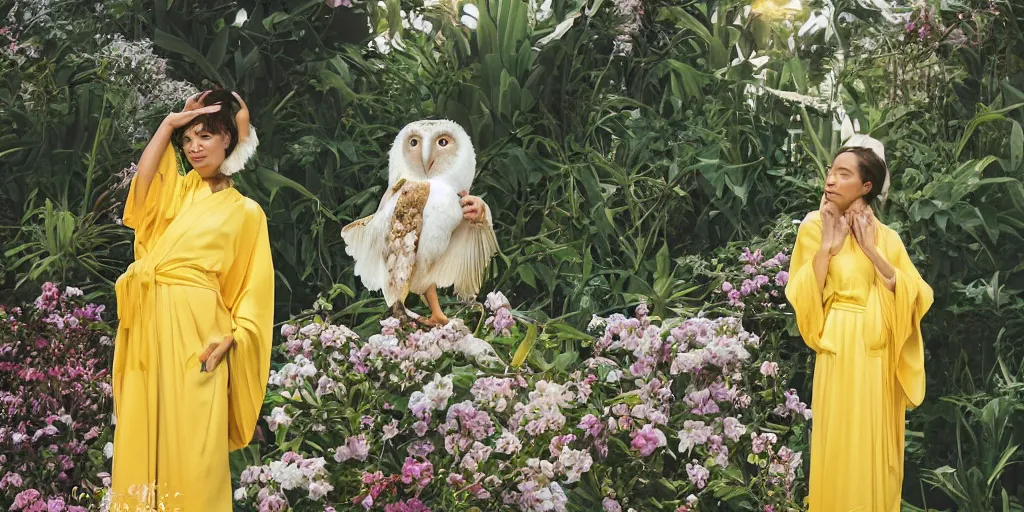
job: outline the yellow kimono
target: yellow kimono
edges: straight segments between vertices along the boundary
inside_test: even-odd
[[[818,212],[813,212],[801,223],[792,257],[786,295],[794,309],[798,327],[805,343],[816,352],[812,399],[812,424],[808,505],[810,512],[899,512],[904,464],[904,428],[906,407],[920,405],[925,395],[924,355],[920,321],[933,302],[933,292],[913,265],[897,233],[875,220],[876,246],[896,270],[895,292],[889,291],[874,266],[850,233],[841,251],[831,258],[823,292],[818,287],[811,260],[821,244],[822,222]]]
[[[116,419],[112,479],[112,511],[159,511],[212,512],[233,510],[228,452],[246,446],[251,440],[264,398],[269,374],[274,298],[274,276],[265,215],[259,205],[230,187],[214,194],[195,171],[179,176],[175,151],[168,144],[146,197],[143,211],[136,210],[134,178],[126,201],[124,224],[135,230],[135,261],[115,283],[119,321],[112,374]],[[229,335],[236,344],[213,372],[201,372],[200,356],[209,344],[222,342]]]

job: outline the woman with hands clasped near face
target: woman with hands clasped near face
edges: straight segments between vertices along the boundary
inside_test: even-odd
[[[900,510],[903,465],[905,408],[919,406],[925,395],[924,357],[920,321],[933,302],[932,291],[911,262],[898,234],[877,220],[870,205],[876,199],[884,201],[890,180],[881,142],[856,134],[835,158],[829,170],[820,209],[809,214],[800,225],[786,289],[803,340],[816,354],[811,407],[813,411],[808,504],[811,512],[859,511],[896,512]]]
[[[159,126],[142,154],[126,200],[123,223],[134,230],[134,261],[115,284],[119,320],[112,373],[116,423],[114,441],[111,499],[111,511],[160,510],[212,512],[233,510],[228,453],[250,443],[265,393],[268,378],[273,316],[274,280],[266,218],[258,203],[241,195],[233,186],[231,175],[242,169],[259,144],[246,105],[237,94],[215,89],[189,98],[183,111],[169,114]],[[176,147],[181,150],[193,169],[182,175]]]

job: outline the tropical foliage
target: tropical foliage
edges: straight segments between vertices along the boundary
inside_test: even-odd
[[[777,292],[778,254],[792,244],[793,224],[818,205],[824,172],[847,127],[884,139],[894,182],[888,203],[876,211],[901,236],[938,299],[924,322],[929,374],[927,402],[909,415],[905,500],[924,509],[1021,510],[1024,356],[1018,347],[1024,328],[1024,268],[1019,260],[1024,230],[1024,9],[1011,0],[902,1],[854,0],[774,1],[525,0],[329,2],[79,2],[0,0],[0,241],[0,303],[32,301],[46,280],[79,287],[99,302],[112,305],[112,282],[131,259],[131,234],[117,222],[133,163],[158,119],[192,92],[217,84],[240,91],[250,106],[262,140],[257,163],[239,178],[242,191],[259,201],[270,217],[278,287],[278,321],[302,327],[314,302],[322,321],[361,333],[337,348],[346,356],[381,333],[383,301],[361,289],[338,235],[340,226],[373,210],[385,179],[386,150],[403,123],[438,115],[459,121],[472,135],[480,163],[473,191],[492,206],[502,250],[489,272],[485,291],[503,290],[516,323],[507,336],[484,335],[505,362],[533,326],[540,326],[521,371],[525,384],[506,400],[527,404],[540,379],[571,386],[570,373],[549,369],[557,354],[577,354],[580,362],[599,356],[592,337],[579,335],[591,320],[646,307],[663,335],[689,319],[741,314],[743,330],[762,340],[751,357],[780,363],[779,386],[808,397],[811,364]],[[327,457],[329,466],[380,470],[384,481],[370,480],[407,501],[416,485],[401,483],[410,425],[408,411],[373,408],[368,433],[373,466],[311,452],[301,428],[280,429],[236,468],[269,466],[271,457]],[[687,492],[686,460],[672,460],[670,445],[659,455],[631,458],[640,485],[656,485],[656,471],[680,493]],[[570,503],[633,489],[594,458],[595,488],[583,477],[566,491]],[[489,458],[485,470],[511,483],[522,477],[496,469],[498,462],[556,459],[542,442],[521,455]],[[439,411],[429,423],[437,450],[413,463],[432,463],[435,480],[456,456],[442,448]],[[470,361],[450,353],[423,363],[420,371],[449,375]],[[568,417],[567,430],[585,408],[612,400],[612,385],[603,381]],[[448,303],[470,326],[484,319],[479,305]],[[400,421],[388,452],[377,435],[386,416]],[[763,426],[773,395],[742,423],[751,432]],[[453,486],[426,487],[424,498],[455,500]],[[485,409],[495,426],[509,427],[512,412]],[[677,434],[680,403],[671,402],[667,434]],[[675,397],[695,382],[667,373]],[[420,380],[386,388],[396,395],[423,389]],[[454,390],[450,405],[473,399],[472,385]],[[731,460],[745,487],[755,477],[741,461]],[[568,449],[575,453],[594,441],[578,433]],[[313,439],[324,450],[341,446],[345,439]],[[311,359],[320,376],[333,370],[328,361]],[[635,363],[625,353],[606,357],[621,366]],[[357,481],[332,481],[334,497]],[[336,380],[349,391],[370,380],[357,381]],[[374,396],[352,406],[382,407]],[[281,353],[277,364],[293,363],[297,354]],[[752,448],[745,446],[728,445],[731,457]],[[618,392],[643,388],[629,381]]]

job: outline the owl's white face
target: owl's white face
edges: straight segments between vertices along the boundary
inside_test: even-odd
[[[424,130],[420,129],[410,130],[403,143],[403,157],[407,166],[411,169],[416,169],[422,172],[425,177],[430,178],[435,171],[448,169],[458,153],[459,145],[457,138],[448,130],[442,128],[437,130]]]
[[[469,135],[458,124],[445,120],[426,120],[411,123],[402,129],[394,142],[390,156],[391,176],[420,180],[438,179],[447,182],[455,188],[468,189],[475,171],[475,155]]]

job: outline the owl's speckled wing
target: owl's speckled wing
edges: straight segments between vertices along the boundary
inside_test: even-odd
[[[409,292],[413,275],[416,270],[417,253],[423,228],[423,211],[430,193],[430,182],[407,182],[400,186],[399,195],[392,215],[385,248],[385,264],[387,275],[387,283],[384,289],[385,298],[389,306],[396,302],[404,302]]]
[[[464,299],[474,298],[479,292],[487,268],[492,258],[499,248],[493,226],[490,209],[485,204],[485,219],[477,224],[464,219],[454,230],[445,253],[430,268],[430,279],[440,288],[453,286],[457,295]]]

